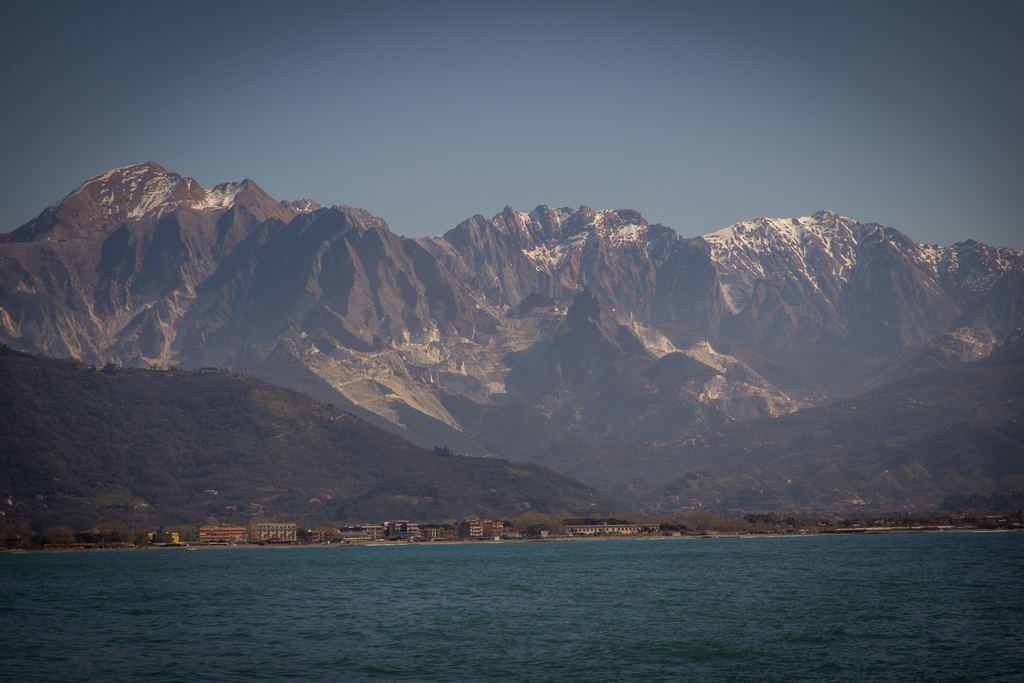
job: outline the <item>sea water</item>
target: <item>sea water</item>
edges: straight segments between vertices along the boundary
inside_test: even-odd
[[[1024,681],[1024,532],[470,544],[395,544],[387,546],[35,553],[0,556],[0,681]]]

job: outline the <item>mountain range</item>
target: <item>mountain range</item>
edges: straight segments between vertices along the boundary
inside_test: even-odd
[[[463,453],[537,460],[539,453],[692,440],[743,420],[772,419],[824,405],[927,371],[957,371],[983,360],[1024,323],[1024,254],[967,240],[949,247],[921,245],[894,229],[821,211],[808,217],[746,221],[701,237],[683,238],[664,225],[650,224],[636,211],[538,207],[526,213],[507,207],[490,219],[475,215],[440,236],[414,239],[393,234],[382,219],[348,206],[322,207],[311,199],[277,202],[250,180],[207,188],[151,162],[98,175],[0,242],[0,341],[27,351],[137,367],[232,367],[335,404],[422,446],[444,446]]]

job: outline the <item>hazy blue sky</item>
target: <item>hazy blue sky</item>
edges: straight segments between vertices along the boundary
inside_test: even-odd
[[[320,203],[357,205],[385,219],[395,232],[412,236],[440,234],[476,212],[491,217],[507,204],[526,212],[539,204],[634,209],[688,237],[758,217],[803,216],[826,207],[857,220],[882,222],[926,243],[950,244],[967,238],[1024,249],[1024,2],[903,2],[433,3],[429,2],[231,3],[4,2],[0,8],[0,233],[14,229],[94,175],[116,167],[152,160],[205,186],[250,177],[276,199],[312,198]]]

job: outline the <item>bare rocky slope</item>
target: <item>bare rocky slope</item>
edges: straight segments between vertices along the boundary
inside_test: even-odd
[[[250,180],[207,188],[148,162],[96,176],[0,242],[0,341],[27,351],[142,367],[232,367],[328,401],[426,446],[446,445],[461,453],[513,455],[530,448],[509,416],[531,423],[539,445],[600,439],[660,441],[687,439],[738,419],[782,416],[927,369],[956,368],[984,357],[1016,327],[1024,327],[1024,255],[970,241],[947,247],[919,245],[892,228],[858,222],[826,211],[798,219],[759,219],[689,240],[662,225],[649,225],[637,211],[538,207],[526,214],[508,207],[490,220],[475,215],[441,236],[414,240],[393,234],[382,220],[354,207],[321,207],[310,199],[277,203]]]

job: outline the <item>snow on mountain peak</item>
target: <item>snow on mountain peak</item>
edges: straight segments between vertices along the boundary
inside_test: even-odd
[[[60,200],[50,205],[44,212],[55,213],[70,199],[83,193],[93,195],[106,217],[124,208],[121,204],[129,204],[129,216],[142,215],[137,213],[139,204],[150,203],[148,197],[164,195],[167,187],[172,191],[181,177],[169,172],[153,162],[145,163],[116,168],[90,178]],[[139,199],[135,206],[131,206],[135,199]]]
[[[557,269],[566,263],[574,254],[596,243],[605,243],[615,248],[637,243],[646,249],[648,238],[648,224],[636,211],[596,210],[583,206],[574,211],[566,207],[554,209],[541,205],[528,214],[516,213],[533,237],[522,252],[536,264],[538,269],[546,268]],[[545,240],[541,226],[541,215],[543,211],[553,222],[553,236]]]
[[[249,189],[249,179],[238,182],[221,183],[206,191],[204,200],[191,203],[191,208],[199,210],[214,210],[231,208],[234,204],[236,196],[241,192]]]
[[[323,208],[320,204],[309,198],[304,198],[295,200],[281,200],[279,203],[293,214],[311,213]]]
[[[820,213],[814,216],[783,219],[779,218],[773,219],[762,217],[753,221],[741,222],[704,236],[704,239],[720,250],[729,247],[770,247],[781,243],[785,244],[798,245],[812,235],[827,243],[834,235],[834,229],[830,230],[818,217]]]
[[[180,175],[164,172],[154,172],[151,168],[143,166],[129,168],[123,172],[123,182],[128,193],[127,202],[130,207],[127,218],[131,219],[140,217],[164,203],[177,188],[181,181]],[[104,194],[104,198],[113,199],[114,192],[111,190]]]
[[[90,195],[106,218],[117,215],[129,220],[142,218],[158,208],[163,212],[183,205],[197,210],[222,210],[233,206],[237,194],[249,188],[249,181],[222,183],[206,191],[193,180],[167,171],[153,161],[114,169],[89,179],[74,191],[46,209],[51,213],[55,212],[70,199],[82,193]]]
[[[815,290],[830,289],[847,278],[856,260],[857,239],[851,227],[856,223],[829,211],[821,211],[811,216],[792,218],[759,218],[753,221],[741,222],[703,237],[710,244],[712,259],[720,265],[720,276],[726,301],[735,314],[744,308],[750,293],[750,278],[765,278],[766,259],[783,262],[790,277],[810,285]]]

